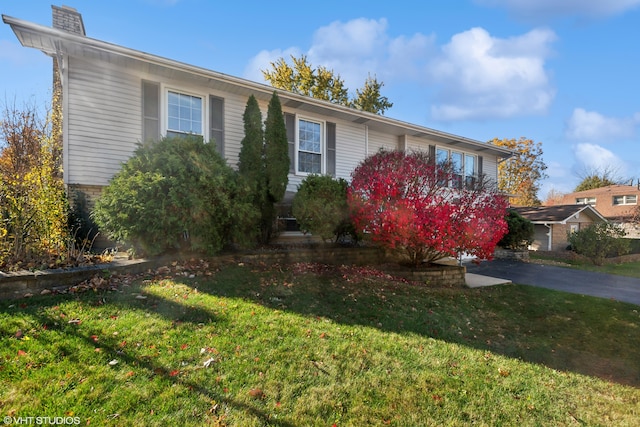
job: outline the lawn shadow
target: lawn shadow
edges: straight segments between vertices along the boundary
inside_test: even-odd
[[[640,358],[616,348],[620,333],[638,333],[623,322],[607,328],[594,328],[588,317],[606,316],[609,310],[631,310],[631,306],[624,303],[594,299],[599,312],[584,314],[579,301],[593,298],[517,285],[477,289],[431,286],[393,279],[370,268],[349,268],[307,264],[311,271],[300,271],[298,267],[234,266],[221,270],[209,284],[200,287],[201,291],[217,296],[242,298],[273,309],[285,310],[307,316],[325,318],[341,324],[367,326],[394,333],[410,333],[471,347],[563,371],[570,371],[640,388]],[[620,348],[639,353],[630,345]]]
[[[97,342],[88,330],[73,326],[82,324],[82,317],[74,318],[65,315],[63,318],[47,313],[48,309],[53,309],[70,300],[77,300],[88,306],[103,306],[111,308],[116,314],[128,310],[142,310],[152,314],[158,314],[173,324],[190,323],[194,325],[219,321],[214,311],[205,308],[188,305],[146,292],[144,285],[130,287],[116,291],[103,290],[94,292],[40,296],[0,303],[0,311],[10,314],[20,310],[32,323],[48,330],[58,330],[65,334],[77,337],[91,352],[98,348],[105,356],[105,360],[116,359],[119,366],[133,366],[144,371],[148,377],[160,376],[174,385],[179,385],[205,398],[210,402],[216,402],[220,405],[237,409],[251,415],[266,425],[293,427],[295,425],[285,420],[275,419],[257,406],[231,398],[228,394],[189,380],[185,376],[177,375],[165,366],[154,362],[151,358],[135,355],[120,344],[121,338],[106,337]],[[10,325],[0,325],[0,338],[17,337],[17,331]],[[59,349],[68,357],[74,358],[74,349],[63,347]],[[187,284],[187,280],[176,279],[175,282]],[[40,337],[33,339],[44,339]]]

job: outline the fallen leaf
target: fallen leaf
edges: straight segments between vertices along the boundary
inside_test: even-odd
[[[203,361],[203,366],[206,368],[210,367],[215,361],[215,359],[213,358],[209,358],[209,359],[204,362]]]
[[[99,339],[97,335],[91,335],[91,339],[95,342],[97,342]]]
[[[74,324],[78,325],[82,323],[83,322],[79,319],[77,318],[75,319],[69,320],[68,323],[70,324]]]
[[[188,344],[182,344],[181,346],[181,350],[184,350],[188,348]]]
[[[17,356],[26,356],[27,354],[26,352],[22,350],[18,350],[17,354],[19,355]]]
[[[109,362],[107,363],[111,366],[114,366],[118,364],[118,360],[114,359]]]
[[[135,374],[134,371],[131,371],[127,372],[125,376],[128,377],[130,377],[134,375]]]
[[[254,398],[258,399],[262,399],[265,397],[264,393],[261,389],[257,388],[256,388],[249,390],[249,395]]]
[[[169,374],[169,376],[173,377],[178,375],[181,372],[178,370],[172,370]]]

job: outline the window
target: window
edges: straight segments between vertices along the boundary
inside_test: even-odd
[[[318,121],[306,118],[302,118],[292,113],[284,112],[284,116],[288,145],[288,150],[290,161],[289,174],[326,174],[336,177],[337,128],[336,123]]]
[[[298,122],[298,171],[303,173],[314,174],[322,174],[322,142],[323,138],[322,129],[322,123],[301,119]]]
[[[436,160],[437,164],[450,163],[453,172],[449,178],[443,177],[439,178],[439,185],[444,186],[450,186],[453,188],[470,188],[474,186],[476,182],[478,174],[478,158],[474,155],[469,154],[438,147],[436,150]]]
[[[613,205],[636,205],[637,203],[637,196],[635,195],[623,195],[621,196],[613,196]]]
[[[471,188],[475,185],[476,181],[476,157],[472,155],[465,154],[464,161],[464,167],[465,185],[467,188]]]
[[[202,97],[177,92],[169,90],[167,94],[167,136],[175,136],[187,134],[203,135],[203,101]]]
[[[576,198],[576,204],[588,204],[593,206],[596,205],[596,197],[583,197],[581,198]]]

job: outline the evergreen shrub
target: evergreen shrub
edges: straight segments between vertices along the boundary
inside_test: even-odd
[[[505,218],[508,226],[508,233],[499,241],[498,246],[508,249],[525,249],[534,241],[534,226],[532,222],[522,216],[514,210],[509,210]]]
[[[587,257],[596,265],[602,265],[606,257],[613,257],[623,255],[629,252],[630,248],[630,244],[629,240],[624,238],[626,233],[619,225],[608,222],[602,222],[593,224],[585,228],[575,232],[568,234],[568,240],[573,251]]]
[[[157,142],[148,142],[140,145],[134,156],[127,161],[104,190],[93,211],[93,218],[99,226],[110,238],[128,245],[135,251],[147,255],[156,255],[170,251],[184,249],[212,254],[217,252],[233,239],[233,225],[235,216],[245,211],[242,205],[235,210],[236,183],[235,174],[216,150],[215,144],[206,143],[196,136],[165,138]]]
[[[298,191],[294,197],[292,205],[292,212],[303,232],[309,232],[320,237],[325,241],[339,238],[348,234],[355,238],[354,229],[349,218],[349,211],[347,203],[347,193],[348,183],[343,178],[335,179],[327,175],[308,175],[298,187]]]

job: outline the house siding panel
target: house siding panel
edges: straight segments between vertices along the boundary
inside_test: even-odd
[[[68,111],[64,112],[67,119],[68,150],[66,154],[68,158],[67,183],[78,183],[101,186],[108,184],[111,177],[120,169],[121,163],[131,156],[137,142],[141,141],[140,78],[121,69],[115,70],[97,62],[93,63],[70,57],[68,79]]]
[[[390,150],[394,150],[398,148],[398,139],[395,135],[386,134],[370,130],[369,129],[368,142],[368,153],[369,155],[377,153],[380,149]]]
[[[203,88],[207,93],[224,99],[224,135],[225,139],[224,143],[225,157],[227,164],[234,168],[237,168],[242,139],[244,138],[244,127],[243,116],[248,98],[244,98],[238,95],[219,92],[210,90]],[[263,120],[266,119],[265,109],[263,109]]]
[[[352,170],[366,157],[365,138],[365,130],[364,126],[343,122],[338,122],[336,129],[336,177],[345,179],[350,181]]]
[[[427,153],[429,152],[429,145],[438,145],[437,142],[426,139],[421,139],[409,136],[407,139],[407,149],[409,152],[414,151],[423,151]]]
[[[69,93],[68,132],[68,183],[80,183],[87,185],[104,186],[134,152],[137,144],[142,138],[141,86],[143,80],[161,83],[162,88],[181,88],[205,96],[212,95],[224,99],[224,114],[225,158],[231,167],[236,168],[244,134],[243,115],[247,100],[244,96],[221,91],[212,83],[210,87],[180,80],[174,80],[133,68],[124,69],[108,63],[92,62],[71,58],[68,86]],[[374,154],[381,149],[393,150],[398,148],[399,138],[394,135],[368,129],[365,125],[331,119],[336,125],[336,177],[350,180],[353,169],[368,155]],[[408,136],[404,139],[408,150],[427,150],[434,141]],[[495,180],[496,159],[485,155],[484,170]],[[289,174],[288,191],[295,192],[304,175]],[[263,100],[259,102],[264,120],[267,113],[267,102]],[[315,117],[325,121],[326,117]]]

